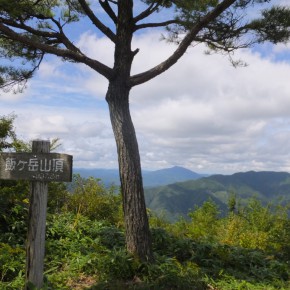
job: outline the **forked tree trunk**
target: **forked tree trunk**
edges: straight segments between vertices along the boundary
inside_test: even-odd
[[[143,261],[152,261],[153,258],[151,246],[151,240],[145,202],[143,185],[139,152],[135,131],[131,118],[129,108],[129,94],[130,88],[126,87],[124,83],[115,81],[110,83],[106,98],[109,105],[110,115],[113,130],[117,146],[122,196],[123,200],[123,207],[125,223],[127,250]]]

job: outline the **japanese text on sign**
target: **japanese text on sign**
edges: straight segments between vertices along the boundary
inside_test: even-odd
[[[38,154],[30,153],[0,153],[0,179],[18,180],[19,179],[29,180],[50,181],[71,181],[72,175],[72,157],[71,155],[55,153],[36,153]]]
[[[20,171],[27,170],[31,172],[63,172],[64,163],[64,159],[51,159],[53,160],[43,159],[31,158],[27,161],[22,160],[18,160],[15,158],[8,157],[10,158],[6,158],[5,165],[5,171]]]

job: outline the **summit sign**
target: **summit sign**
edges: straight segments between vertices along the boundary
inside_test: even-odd
[[[46,182],[50,181],[63,182],[63,181],[70,182],[72,179],[72,157],[71,155],[56,153],[0,153],[0,179],[15,180],[20,180],[41,181]]]
[[[72,179],[72,163],[73,159],[71,155],[56,153],[50,153],[50,142],[45,140],[34,140],[32,143],[32,153],[0,153],[0,180],[29,180],[30,184],[28,229],[26,247],[26,255],[25,290],[30,289],[31,282],[38,289],[42,289],[43,283],[45,248],[46,220],[47,211],[48,189],[48,183],[52,181],[57,182],[70,182]]]

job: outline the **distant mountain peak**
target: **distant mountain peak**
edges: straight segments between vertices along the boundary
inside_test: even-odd
[[[170,169],[179,170],[185,171],[189,171],[194,172],[186,168],[179,166],[174,166]]]
[[[161,169],[154,171],[149,171],[143,172],[143,178],[145,187],[146,186],[155,186],[171,184],[173,183],[186,181],[189,180],[194,180],[206,176],[194,172],[190,170],[183,167],[178,166],[174,166],[170,168]]]
[[[148,187],[171,184],[176,182],[180,182],[188,180],[197,179],[205,176],[206,175],[201,175],[183,167],[179,166],[172,166],[174,167],[161,169],[153,171],[144,170],[142,171],[143,179],[143,183],[145,187]],[[113,170],[103,169],[86,169],[76,168],[73,173],[78,173],[85,178],[90,176],[102,179],[105,184],[110,184],[115,183],[113,184],[119,185],[119,173],[117,169]]]

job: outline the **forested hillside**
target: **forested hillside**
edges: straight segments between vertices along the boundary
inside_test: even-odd
[[[179,216],[187,216],[188,211],[196,206],[200,206],[205,201],[210,199],[218,205],[223,214],[227,211],[229,198],[236,198],[237,207],[244,205],[248,202],[250,198],[256,198],[264,204],[272,203],[274,205],[280,204],[285,205],[290,202],[290,174],[285,172],[259,172],[251,171],[243,173],[236,173],[232,175],[214,175],[194,180],[171,184],[165,186],[146,189],[145,194],[148,207],[157,212],[163,212],[171,218],[176,218]]]

